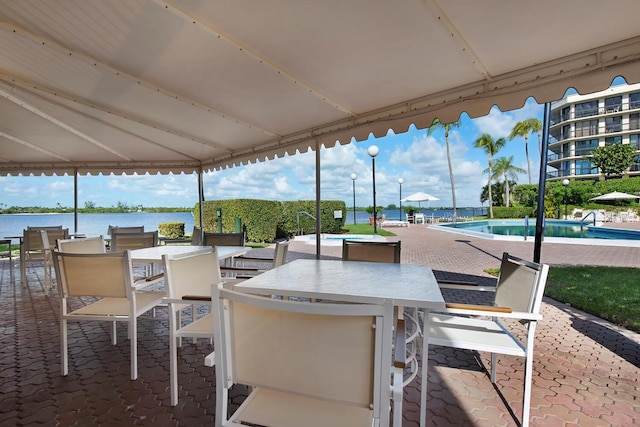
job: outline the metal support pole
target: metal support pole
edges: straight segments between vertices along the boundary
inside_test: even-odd
[[[540,161],[537,205],[536,218],[536,224],[533,261],[538,263],[540,262],[542,241],[544,229],[544,199],[546,184],[547,153],[548,149],[549,122],[550,116],[550,103],[545,103],[544,107],[544,111],[542,135],[542,143]]]

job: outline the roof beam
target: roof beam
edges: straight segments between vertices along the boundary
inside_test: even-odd
[[[25,101],[5,91],[4,89],[0,88],[0,95],[6,99],[25,109],[51,123],[105,151],[110,153],[124,160],[130,161],[131,159],[126,156],[125,155],[114,150],[104,144],[85,134],[71,126],[61,121],[41,110],[31,105]]]
[[[71,160],[52,152],[45,149],[23,140],[12,135],[10,135],[4,132],[0,131],[0,137],[10,140],[18,144],[22,145],[31,149],[59,159],[63,161],[70,162]]]
[[[231,152],[231,150],[218,143],[206,140],[190,134],[180,131],[174,129],[157,122],[148,120],[136,115],[123,112],[117,109],[111,108],[70,94],[32,81],[26,80],[18,76],[9,75],[0,71],[0,82],[18,87],[22,90],[34,96],[42,98],[44,97],[33,92],[30,87],[46,93],[54,97],[58,97],[84,106],[93,109],[101,111],[107,114],[113,115],[125,120],[131,121],[178,137],[187,139],[205,146],[217,149],[223,152]],[[169,148],[158,143],[145,138],[116,126],[75,110],[73,110],[76,114],[81,114],[91,119],[139,138],[144,139],[149,142],[160,146],[168,150]],[[55,105],[68,109],[70,108],[59,104]],[[44,100],[51,102],[48,98]]]

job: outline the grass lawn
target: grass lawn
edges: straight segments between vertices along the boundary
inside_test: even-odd
[[[374,233],[374,229],[372,225],[366,224],[345,224],[343,228],[345,231],[348,230],[347,234],[352,234],[373,235]],[[377,226],[377,234],[381,236],[395,236],[395,234],[391,232],[385,230]]]
[[[560,302],[567,303],[574,307],[636,332],[640,332],[640,273],[640,269],[632,268],[579,266],[581,267],[551,267],[545,291],[545,295]]]

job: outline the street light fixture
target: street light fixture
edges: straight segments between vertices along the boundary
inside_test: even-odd
[[[353,220],[354,226],[356,223],[356,210],[355,191],[355,182],[357,178],[357,174],[353,173],[352,173],[350,177],[351,177],[353,185]]]
[[[399,220],[402,220],[402,189],[403,179],[401,178],[398,179],[399,187]]]
[[[372,166],[373,188],[373,216],[374,234],[377,234],[377,211],[376,200],[375,177],[375,158],[379,153],[379,148],[375,145],[373,145],[368,148],[367,152],[371,156],[372,160]]]
[[[567,189],[570,182],[567,178],[562,181],[562,185],[564,186],[564,194],[565,214],[565,220],[568,219],[567,208]]]

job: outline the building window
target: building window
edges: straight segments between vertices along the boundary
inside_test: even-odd
[[[640,113],[629,114],[629,129],[631,130],[640,129]]]
[[[637,172],[640,171],[640,156],[635,156],[633,160],[633,162],[629,170],[633,172]]]
[[[613,117],[609,117],[605,118],[605,133],[620,132],[622,129],[622,117],[620,116],[615,116]]]
[[[598,169],[591,161],[586,159],[576,160],[575,165],[576,163],[576,168],[575,175],[591,175],[599,173]]]
[[[592,100],[587,102],[581,103],[575,105],[575,117],[578,118],[584,117],[593,116],[598,114],[598,100]]]
[[[622,100],[622,96],[616,96],[614,97],[606,98],[605,101],[605,112],[608,113],[612,113],[621,111]]]
[[[562,140],[570,138],[570,126],[568,125],[566,125],[562,127],[561,138]]]
[[[561,117],[562,121],[565,121],[570,119],[570,107],[568,106],[564,108],[563,108],[561,113]]]
[[[640,150],[640,134],[632,134],[630,135],[629,136],[629,143],[636,151],[639,150]]]
[[[631,93],[629,96],[629,108],[631,109],[635,109],[640,108],[640,92],[636,93]]]
[[[576,141],[575,146],[575,156],[578,157],[590,155],[592,154],[593,150],[599,146],[599,139],[592,139],[590,140]]]
[[[612,137],[606,137],[605,140],[605,145],[608,146],[620,143],[622,143],[622,137],[620,136],[614,136]]]
[[[577,122],[575,125],[575,136],[580,137],[594,135],[598,135],[598,120],[589,120],[591,121]]]

